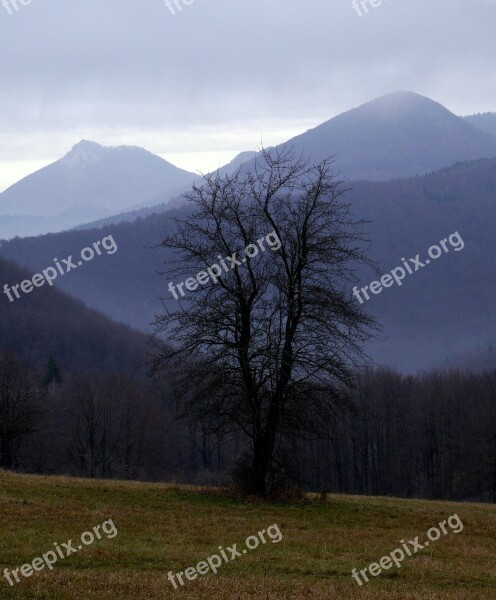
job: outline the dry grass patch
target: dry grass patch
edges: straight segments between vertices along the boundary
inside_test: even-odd
[[[81,534],[108,519],[113,519],[119,531],[117,538],[100,540],[56,564],[52,572],[41,571],[10,588],[5,579],[0,579],[0,599],[75,600],[136,600],[173,598],[231,600],[329,600],[333,599],[402,600],[483,600],[496,598],[496,506],[328,495],[324,502],[316,495],[294,505],[235,501],[221,491],[195,487],[131,482],[92,481],[59,477],[23,476],[0,471],[0,569],[19,567],[52,548],[54,542],[77,540]],[[399,539],[425,538],[426,531],[456,512],[465,528],[457,535],[450,532],[421,552],[405,560],[401,569],[393,568],[361,587],[351,578],[351,568],[362,569],[399,546]],[[218,546],[243,545],[246,538],[275,523],[279,525],[283,538],[279,544],[267,543],[219,569],[218,574],[200,577],[175,592],[167,577],[168,571],[179,572],[218,552]]]

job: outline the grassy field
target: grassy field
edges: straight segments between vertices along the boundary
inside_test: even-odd
[[[54,542],[80,541],[81,534],[112,518],[119,534],[111,540],[106,535],[71,556],[58,561],[51,572],[45,568],[11,587],[3,576],[0,580],[0,599],[75,599],[128,600],[183,598],[203,600],[356,599],[496,599],[496,506],[330,495],[325,503],[316,498],[302,505],[271,505],[234,501],[222,493],[184,486],[27,476],[0,472],[0,568],[12,570],[55,548]],[[400,570],[394,566],[361,587],[351,577],[351,568],[362,569],[400,546],[400,539],[426,538],[426,531],[456,512],[464,524],[463,532],[455,534],[451,531],[422,551],[404,560]],[[217,573],[198,577],[175,590],[167,577],[168,571],[181,572],[236,542],[242,549],[246,538],[274,524],[278,525],[283,537],[280,543],[267,543],[222,566]]]

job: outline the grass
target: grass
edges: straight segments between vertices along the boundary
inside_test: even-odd
[[[112,518],[119,532],[113,540],[106,537],[57,563],[53,570],[36,573],[12,587],[0,577],[0,599],[79,600],[144,600],[178,598],[201,600],[379,599],[383,600],[426,599],[493,600],[496,596],[496,506],[488,505],[330,495],[325,503],[313,498],[303,505],[273,505],[234,501],[222,492],[191,487],[130,482],[96,481],[58,477],[29,476],[0,472],[0,576],[4,568],[15,569],[52,549],[54,542],[78,541],[82,533]],[[456,512],[465,528],[460,534],[449,533],[404,562],[400,569],[393,567],[361,587],[351,577],[351,568],[362,569],[400,546],[399,539],[426,538],[426,531]],[[276,523],[284,536],[279,544],[268,543],[221,567],[217,575],[201,576],[175,591],[167,578],[167,573],[182,571],[233,543],[242,548],[247,537]]]

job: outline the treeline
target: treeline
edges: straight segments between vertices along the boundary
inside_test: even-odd
[[[350,402],[337,408],[324,440],[285,439],[281,444],[278,460],[294,484],[311,491],[496,502],[496,373],[436,372],[412,377],[381,369],[365,371],[359,378]],[[228,483],[233,468],[246,449],[246,442],[240,434],[209,433],[197,422],[185,417],[164,375],[137,378],[121,374],[66,375],[58,372],[53,360],[45,371],[37,371],[10,353],[0,354],[0,468],[40,473],[65,474],[89,477],[173,481],[207,484]]]
[[[386,369],[368,371],[360,377],[353,398],[353,408],[336,413],[325,442],[297,444],[300,463],[307,466],[299,472],[309,486],[316,489],[357,494],[496,502],[496,371],[479,374],[457,371],[439,371],[416,376],[404,376]]]
[[[222,483],[232,466],[225,457],[233,455],[229,442],[219,435],[209,436],[198,424],[187,418],[182,418],[181,406],[176,404],[163,376],[151,377],[113,373],[65,374],[51,357],[45,370],[37,370],[20,360],[10,352],[0,353],[0,468],[48,474],[64,474],[94,478],[108,478],[176,481],[203,483]]]

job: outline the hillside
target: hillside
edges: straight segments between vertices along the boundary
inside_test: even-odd
[[[302,153],[317,162],[334,155],[336,160],[335,166],[344,178],[351,180],[387,180],[414,176],[445,168],[457,162],[496,157],[496,113],[487,113],[463,117],[458,117],[435,101],[411,92],[401,92],[387,95],[339,115],[302,134],[291,139],[278,147],[293,147],[297,154]],[[166,192],[155,197],[140,210],[113,215],[101,223],[128,221],[166,210],[171,196]],[[244,171],[254,168],[256,152],[249,151],[241,153],[220,169],[221,174],[232,173],[240,167]],[[101,226],[99,221],[83,227]]]
[[[188,189],[192,182],[198,180],[198,175],[181,170],[141,148],[124,146],[108,148],[83,140],[60,160],[21,180],[0,195],[0,239],[59,231],[86,223],[97,226],[111,222],[129,221],[162,210],[170,200]],[[284,143],[317,162],[332,155],[336,156],[336,167],[345,178],[352,180],[385,180],[422,174],[445,167],[457,162],[496,156],[496,129],[494,113],[459,118],[437,102],[411,92],[400,92],[387,95],[341,114]],[[232,172],[241,167],[245,170],[253,168],[256,152],[246,150],[220,169],[221,173]]]
[[[448,253],[405,280],[402,287],[394,286],[373,298],[367,305],[385,326],[376,343],[371,344],[372,356],[380,363],[393,365],[409,370],[408,364],[424,368],[447,366],[495,367],[494,355],[480,352],[480,348],[495,345],[496,318],[492,306],[496,291],[496,282],[493,276],[493,257],[496,253],[496,240],[493,232],[496,219],[496,159],[462,163],[423,177],[379,183],[357,182],[349,198],[357,215],[374,221],[368,228],[371,234],[372,246],[369,254],[377,260],[384,274],[401,264],[401,257],[411,258],[419,254],[424,260],[430,246],[458,231],[465,244],[463,251]],[[363,273],[360,277],[364,285],[375,279],[372,275]],[[478,354],[482,360],[477,366],[470,357]]]
[[[138,217],[163,212],[169,208],[184,205],[184,199],[180,196],[171,199],[170,195],[165,191],[141,204],[136,210],[112,216],[103,221],[103,224],[112,223],[117,223],[123,221],[132,221]],[[231,174],[235,172],[246,163],[256,156],[258,152],[252,151],[244,151],[235,156],[232,161],[218,169],[221,174]],[[92,223],[84,224],[78,228],[90,228],[92,225],[96,227],[101,226],[102,221]],[[201,178],[198,174],[195,178],[195,183],[201,183]],[[185,188],[182,192],[186,192],[190,188]]]
[[[220,567],[217,573],[198,577],[178,589],[177,596],[197,600],[216,597],[220,600],[320,600],[360,598],[374,600],[420,599],[439,600],[481,600],[493,598],[495,583],[493,549],[496,532],[496,506],[330,495],[325,503],[315,499],[293,506],[234,502],[220,491],[147,483],[95,481],[57,477],[37,477],[0,472],[0,569],[15,569],[70,539],[74,541],[76,553],[55,563],[51,572],[46,569],[10,587],[5,579],[0,582],[1,597],[6,600],[22,598],[119,600],[175,598],[175,591],[166,574],[181,572],[214,554],[235,544],[241,556]],[[456,513],[463,527],[447,528],[447,534],[412,556],[360,587],[350,575],[353,568],[362,569],[402,546],[399,540],[424,540],[428,530]],[[243,554],[245,539],[273,525],[278,527],[265,536],[267,543]],[[77,550],[80,535],[103,523],[107,523],[93,544]]]
[[[9,349],[36,367],[44,369],[50,356],[54,355],[63,372],[72,371],[102,372],[109,371],[128,373],[138,370],[141,366],[146,345],[144,336],[123,325],[115,323],[108,317],[88,308],[81,302],[70,297],[55,288],[45,285],[38,289],[34,289],[29,295],[23,294],[20,299],[10,302],[2,292],[0,300],[0,350]],[[3,289],[4,283],[15,284],[32,277],[34,272],[21,269],[16,265],[0,258],[0,280]]]
[[[315,163],[331,155],[336,156],[336,167],[347,180],[382,180],[419,175],[448,166],[457,161],[496,157],[496,136],[481,130],[432,100],[411,92],[400,92],[387,95],[341,114],[318,126],[289,140],[286,144],[293,147],[298,152],[310,156]],[[245,164],[247,169],[252,167],[253,160]]]
[[[464,120],[474,126],[483,131],[496,135],[496,113],[492,112],[492,113],[480,113],[464,117]]]
[[[134,208],[160,193],[168,199],[191,184],[196,176],[178,168],[141,148],[128,146],[104,147],[93,142],[83,140],[77,144],[64,157],[48,166],[24,178],[0,194],[0,239],[21,235],[33,235],[66,229],[86,221],[99,219],[122,211]]]
[[[87,223],[84,223],[73,228],[75,230],[83,230],[103,228],[108,225],[121,223],[122,222],[132,222],[138,219],[165,212],[173,208],[184,205],[184,201],[179,196],[168,201],[157,205],[152,205],[145,207],[122,213]]]
[[[396,286],[373,298],[366,307],[377,315],[384,326],[382,334],[368,348],[371,355],[379,364],[387,364],[409,372],[422,368],[445,365],[455,355],[461,357],[491,343],[496,326],[493,304],[496,288],[492,258],[496,255],[496,242],[493,231],[496,220],[496,159],[463,163],[422,177],[386,182],[357,182],[347,197],[357,215],[374,222],[368,227],[373,242],[368,254],[378,262],[384,273],[401,264],[400,258],[424,253],[432,245],[458,230],[467,245],[462,252],[452,252],[407,280],[401,288]],[[56,285],[100,311],[141,330],[149,330],[149,324],[162,306],[159,298],[167,295],[167,277],[158,274],[167,255],[163,249],[152,249],[172,226],[171,218],[181,212],[177,210],[107,227],[103,230],[63,232],[55,235],[13,240],[0,248],[0,255],[37,270],[49,264],[54,256],[68,256],[106,234],[112,234],[119,246],[118,259],[94,261],[73,276],[59,279]],[[362,287],[375,279],[371,272],[359,273]],[[456,363],[463,366],[463,359]]]

